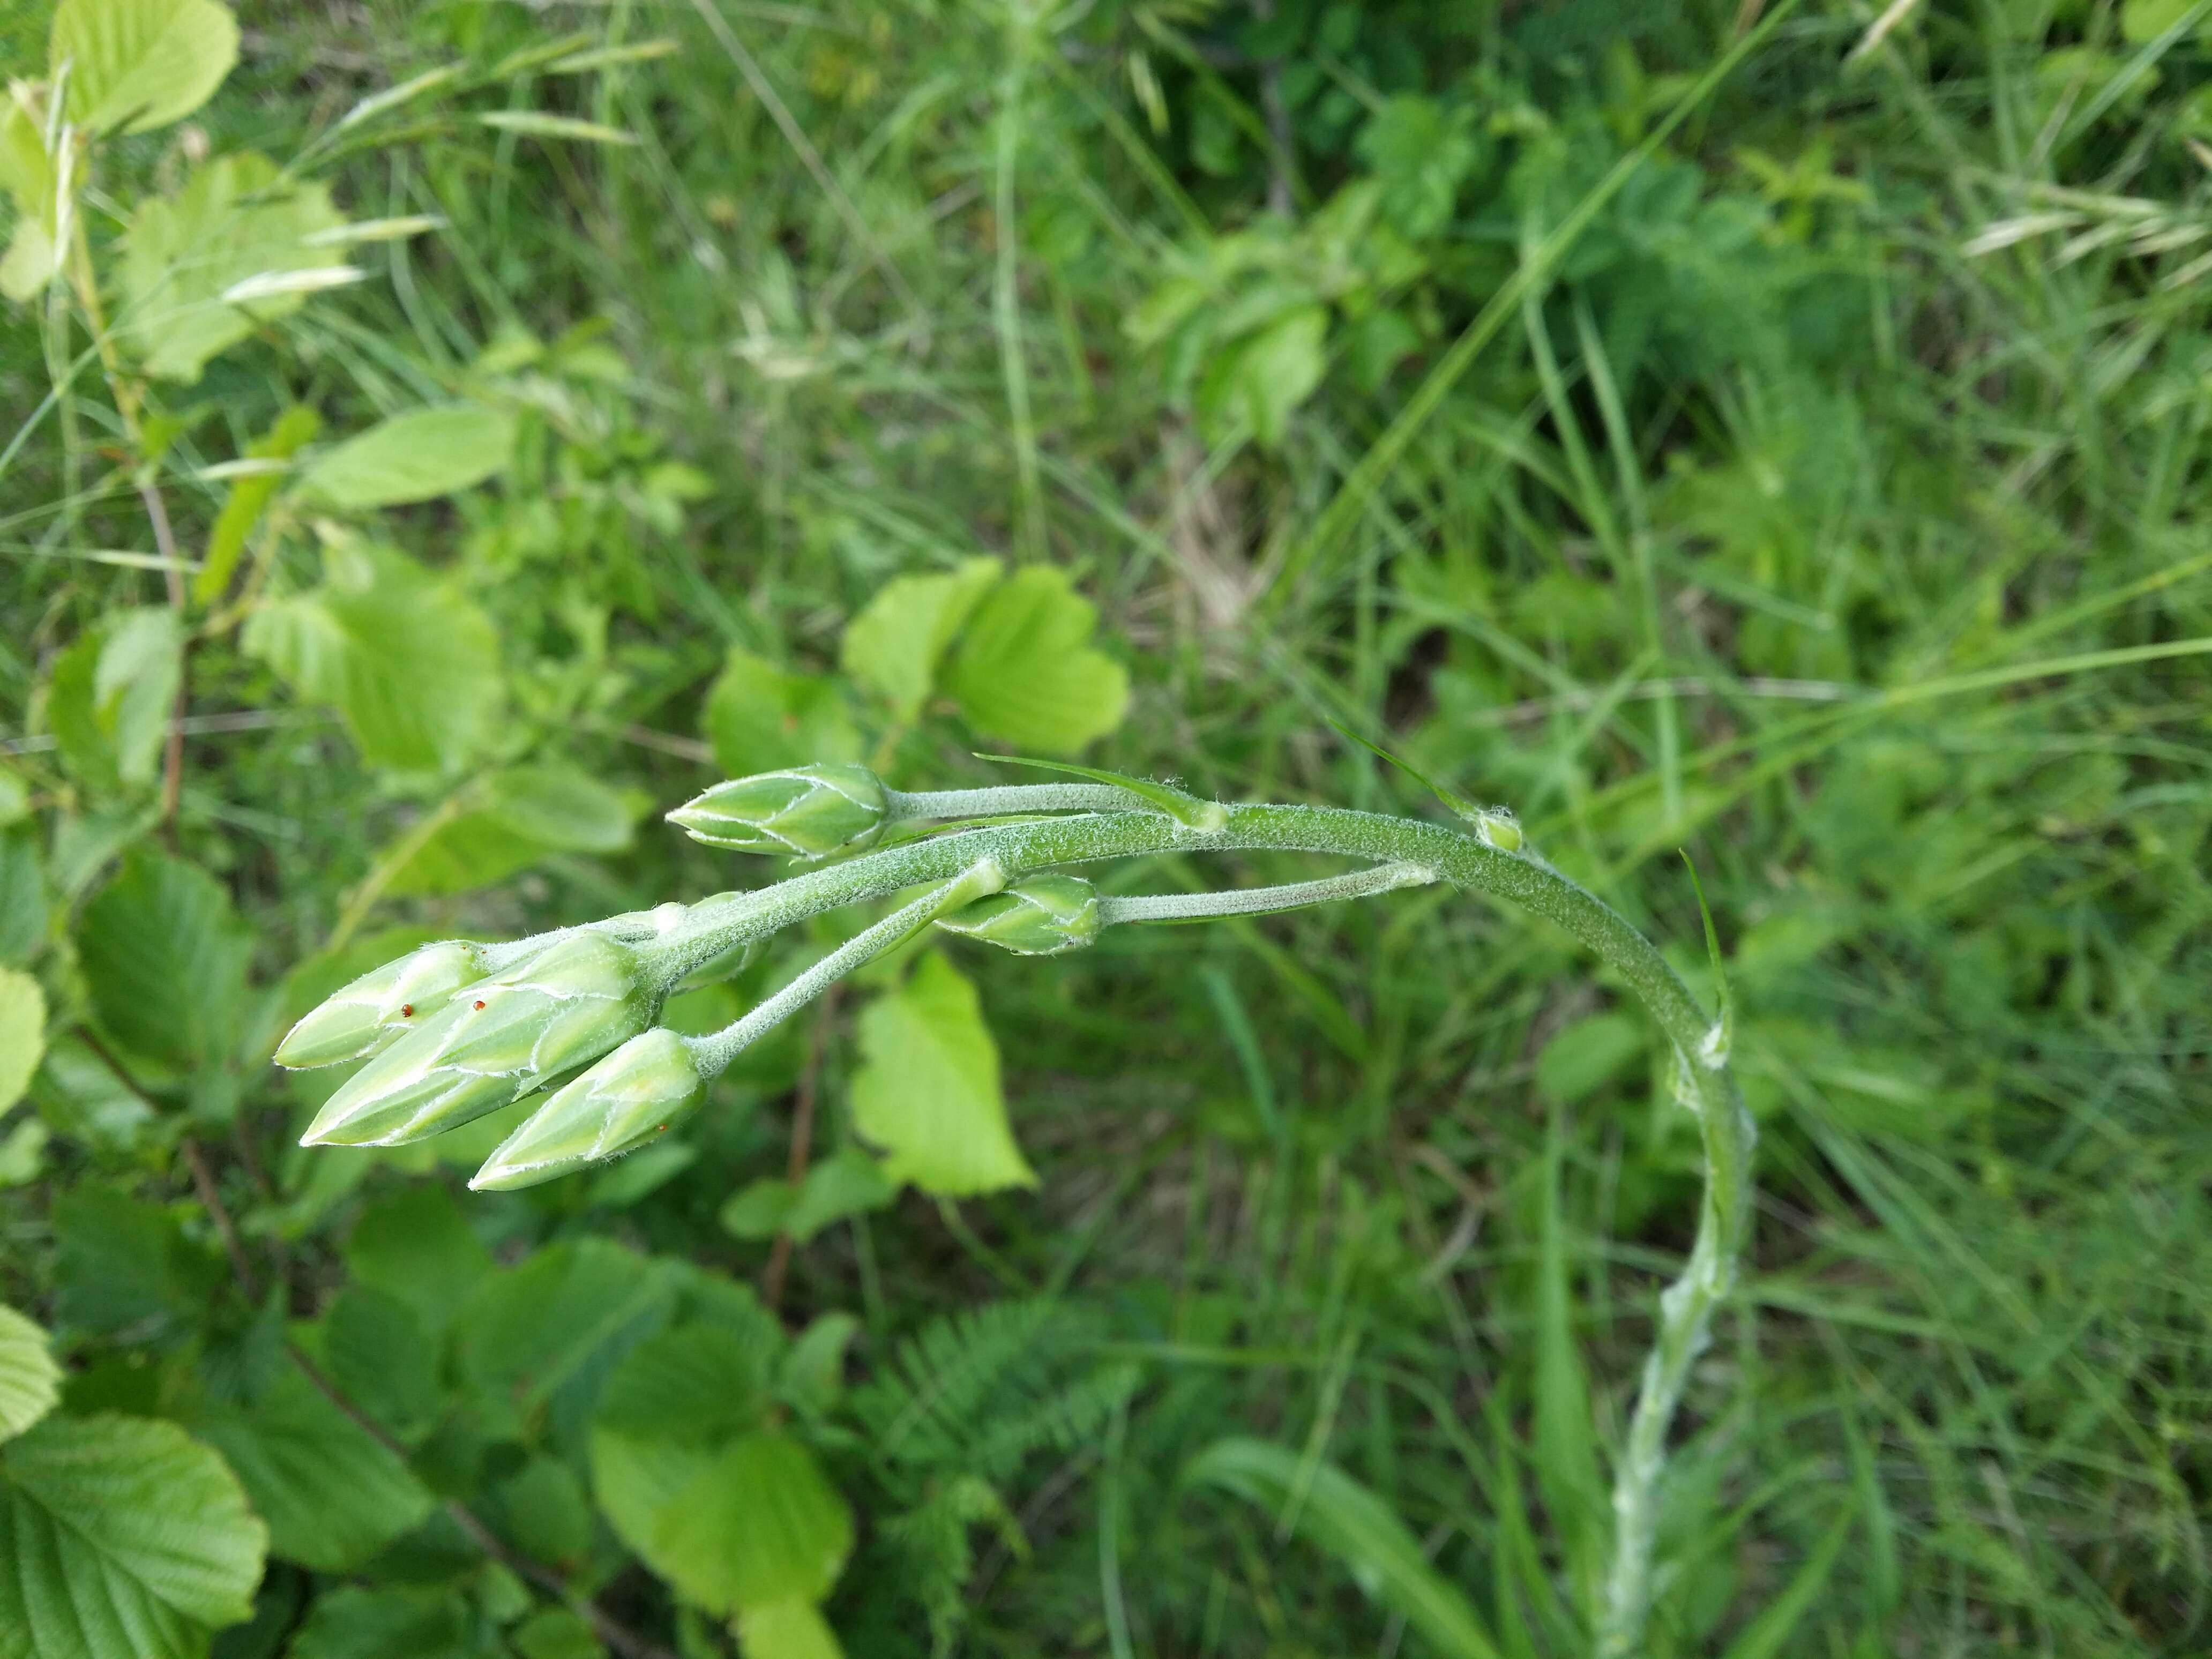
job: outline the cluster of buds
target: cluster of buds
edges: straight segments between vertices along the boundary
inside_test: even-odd
[[[689,1038],[656,1024],[672,991],[728,975],[778,926],[899,884],[860,874],[899,854],[879,852],[854,863],[855,877],[800,909],[779,907],[775,890],[659,907],[499,946],[458,939],[426,945],[351,982],[305,1016],[278,1046],[276,1062],[292,1068],[368,1061],[328,1099],[301,1139],[307,1145],[397,1146],[437,1134],[551,1087],[552,1092],[496,1149],[471,1184],[482,1188],[525,1188],[648,1144],[699,1106],[709,1082],[742,1050],[855,968],[932,927],[1024,956],[1053,956],[1092,945],[1104,927],[1285,909],[1437,879],[1428,866],[1390,862],[1325,880],[1267,888],[1146,897],[1103,896],[1089,880],[1046,869],[1011,879],[996,856],[980,850],[954,875],[861,932],[714,1035]],[[1154,815],[1170,846],[1221,832],[1229,810],[1159,783],[1066,767],[1083,781],[910,795],[890,790],[866,767],[830,763],[793,768],[719,784],[668,816],[695,839],[716,847],[818,861],[865,849],[897,821],[1024,818],[1059,812]],[[1493,848],[1507,843],[1504,830],[1485,823],[1479,833]]]

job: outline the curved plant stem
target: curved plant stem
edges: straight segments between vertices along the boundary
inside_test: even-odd
[[[1753,1127],[1730,1072],[1723,1034],[1651,942],[1616,912],[1524,847],[1510,851],[1457,830],[1328,806],[1254,805],[1225,808],[1218,828],[1198,829],[1152,811],[1091,812],[960,831],[874,852],[751,892],[698,905],[653,948],[680,972],[817,912],[921,884],[950,882],[989,860],[1009,884],[1038,870],[1146,854],[1242,849],[1305,851],[1418,867],[1457,886],[1509,899],[1561,926],[1626,981],[1674,1049],[1680,1101],[1698,1118],[1704,1152],[1705,1184],[1695,1242],[1682,1275],[1661,1296],[1658,1332],[1645,1366],[1614,1486],[1615,1547],[1599,1620],[1601,1659],[1625,1659],[1639,1649],[1650,1595],[1650,1570],[1668,1434],[1691,1366],[1705,1346],[1714,1307],[1731,1291],[1748,1219]]]
[[[1098,902],[1099,926],[1189,921],[1228,916],[1275,913],[1347,899],[1375,896],[1401,888],[1431,884],[1438,879],[1436,871],[1423,866],[1384,863],[1345,875],[1300,883],[1228,890],[1205,890],[1178,894],[1100,897]]]

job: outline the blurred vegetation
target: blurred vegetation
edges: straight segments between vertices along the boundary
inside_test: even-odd
[[[1763,1187],[1747,1282],[1697,1374],[1668,1484],[1653,1655],[2193,1655],[2209,1643],[2210,763],[2212,4],[2177,0],[1572,0],[508,3],[240,4],[238,67],[186,123],[106,140],[79,201],[122,356],[110,380],[70,283],[37,283],[0,319],[1,1085],[28,1083],[0,1135],[0,1297],[51,1330],[66,1374],[46,1440],[100,1412],[177,1424],[224,1456],[270,1534],[252,1618],[212,1638],[222,1657],[830,1651],[637,1542],[609,1460],[652,1458],[648,1363],[725,1366],[714,1455],[804,1460],[779,1486],[850,1550],[806,1595],[852,1656],[1583,1653],[1608,1517],[1603,1491],[1661,1283],[1691,1236],[1697,1149],[1650,1028],[1559,933],[1434,891],[1197,931],[1127,929],[1049,964],[939,947],[979,996],[1030,1188],[960,1200],[866,1190],[793,1244],[756,1183],[785,1175],[801,1101],[823,1167],[851,1170],[855,1079],[897,1064],[894,966],[749,1056],[687,1129],[605,1173],[508,1195],[462,1190],[489,1138],[380,1153],[294,1146],[330,1082],[270,1070],[275,1036],[331,987],[423,939],[499,939],[771,878],[657,822],[714,778],[801,760],[869,758],[902,789],[992,781],[975,750],[1048,749],[1216,795],[1435,810],[1330,722],[1375,737],[1455,791],[1509,804],[1551,859],[1648,929],[1710,993],[1688,852],[1726,944]],[[327,250],[361,279],[231,309],[214,344],[143,306],[175,248],[212,295],[270,265],[234,219],[190,219],[185,186],[249,151],[222,176],[284,246],[342,221],[428,220]],[[846,626],[896,582],[963,574],[1034,607],[901,676],[855,672]],[[392,489],[343,441],[434,407],[476,412],[408,448],[434,488]],[[704,1030],[839,933],[823,931],[693,997]],[[49,7],[0,15],[0,64],[46,76]],[[1475,1609],[1474,1637],[1435,1616],[1403,1536]],[[365,100],[453,64],[451,75],[347,125]],[[1166,859],[1117,884],[1196,885]],[[213,1604],[162,1638],[204,1648]]]

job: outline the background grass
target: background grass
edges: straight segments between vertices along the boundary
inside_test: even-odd
[[[667,805],[716,775],[696,746],[703,690],[732,646],[823,671],[844,622],[887,580],[985,550],[1070,566],[1136,684],[1128,720],[1087,758],[1229,796],[1428,809],[1328,721],[1373,734],[1456,790],[1514,805],[1538,847],[1705,973],[1683,848],[1704,875],[1743,1013],[1738,1054],[1763,1131],[1753,1271],[1693,1383],[1669,1500],[1656,1653],[2186,1655],[2206,1646],[2209,900],[2206,276],[2212,52],[2188,7],[1930,0],[1863,57],[1871,7],[1806,3],[1765,32],[1468,362],[1450,352],[1505,279],[1766,9],[1729,3],[1097,4],[1050,18],[976,4],[246,5],[242,68],[200,120],[215,146],[289,155],[362,94],[460,53],[480,64],[568,30],[678,41],[674,55],[559,82],[517,75],[505,100],[621,127],[635,147],[545,143],[444,119],[335,167],[350,213],[441,215],[436,235],[369,251],[380,280],[305,313],[174,400],[201,459],[230,456],[295,396],[360,420],[440,395],[488,341],[573,337],[564,404],[503,483],[393,518],[396,540],[453,571],[500,625],[518,755],[563,756]],[[866,1370],[926,1319],[1018,1291],[1062,1294],[1143,1379],[1124,1419],[1008,1486],[1022,1548],[980,1531],[957,1650],[979,1654],[1413,1654],[1424,1638],[1359,1594],[1318,1529],[1179,1486],[1185,1461],[1224,1433],[1255,1434],[1343,1467],[1382,1497],[1522,1656],[1578,1651],[1577,1596],[1602,1552],[1605,1476],[1660,1282],[1689,1239],[1696,1151],[1644,1024],[1560,938],[1517,915],[1417,893],[1260,923],[1120,935],[1066,963],[975,962],[1037,1192],[940,1209],[918,1199],[798,1253],[788,1311],[863,1313]],[[343,735],[220,642],[196,659],[193,711],[275,710],[273,726],[191,741],[183,836],[250,916],[269,980],[322,945],[346,892],[421,805],[353,761]],[[35,733],[49,658],[106,606],[155,599],[158,580],[68,556],[140,538],[135,495],[78,496],[50,422],[8,466],[0,686],[12,729]],[[503,1199],[476,1212],[495,1242],[602,1233],[753,1276],[765,1256],[714,1225],[730,1189],[782,1164],[787,1099],[702,1119],[695,1164],[634,1206]],[[757,878],[653,829],[621,857],[562,859],[461,900],[394,902],[388,917],[495,936]],[[51,1291],[48,1200],[90,1156],[59,1146],[42,1180],[0,1196],[11,1300]],[[1321,283],[1322,379],[1237,360],[1236,323]],[[854,1655],[926,1650],[914,1604],[867,1564],[830,1609]],[[957,720],[933,711],[887,749],[902,787],[984,778]],[[46,385],[36,328],[0,327],[0,408],[28,412]],[[1243,260],[1181,331],[1155,340],[1162,289]],[[1328,205],[1372,183],[1380,216],[1333,246]],[[308,1304],[339,1273],[318,1233],[289,1268]],[[823,1046],[825,1110],[842,1112],[848,1024]],[[173,134],[125,145],[123,167],[174,171]],[[35,64],[44,21],[17,6],[0,39]],[[173,510],[195,541],[216,503],[180,483]],[[284,1117],[241,1119],[276,1161]]]

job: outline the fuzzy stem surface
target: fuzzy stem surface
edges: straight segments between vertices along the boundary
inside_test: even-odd
[[[898,945],[933,921],[1002,889],[1006,879],[997,862],[985,856],[956,878],[869,927],[812,965],[730,1025],[707,1037],[689,1040],[687,1045],[702,1078],[719,1075],[744,1048],[870,959]]]
[[[1147,810],[1142,797],[1113,786],[1086,782],[1057,782],[923,792],[885,791],[889,820],[895,822],[928,819],[969,819],[1055,811]]]
[[[1134,923],[1186,921],[1228,916],[1273,913],[1342,900],[1374,896],[1404,887],[1431,884],[1439,878],[1436,871],[1425,866],[1387,863],[1338,877],[1249,889],[1149,896],[1103,896],[1097,901],[1100,927]]]

